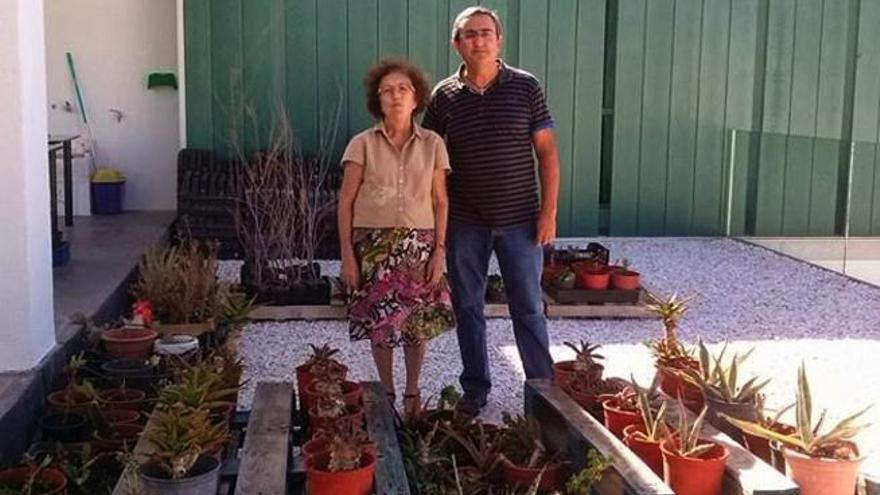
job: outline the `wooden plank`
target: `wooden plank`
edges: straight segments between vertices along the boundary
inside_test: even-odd
[[[693,202],[693,178],[694,170],[699,72],[700,36],[702,0],[678,0],[676,4],[673,31],[672,75],[670,101],[670,116],[668,138],[668,172],[666,184],[666,201],[664,214],[665,234],[670,235],[686,235],[691,225]]]
[[[610,235],[617,236],[635,235],[637,231],[640,149],[635,143],[641,143],[642,96],[644,59],[644,40],[646,0],[634,0],[619,3],[617,25],[618,30],[615,77],[613,164],[610,205]]]
[[[314,153],[318,146],[318,120],[319,106],[317,74],[317,58],[316,3],[308,1],[287,0],[285,11],[286,23],[286,66],[287,70],[286,85],[289,117],[301,147],[305,153]]]
[[[286,493],[289,438],[292,416],[293,386],[290,382],[259,382],[257,386],[252,406],[240,462],[235,492],[240,494],[271,495]]]
[[[700,65],[698,112],[697,117],[698,127],[694,176],[693,216],[689,235],[717,235],[722,232],[722,210],[723,156],[724,132],[726,105],[725,100],[729,52],[730,0],[706,0],[703,12]]]
[[[571,462],[572,471],[577,472],[585,466],[586,449],[593,448],[612,462],[613,467],[607,471],[600,481],[594,485],[594,492],[601,495],[606,494],[648,495],[673,494],[672,490],[626,446],[557,386],[547,379],[528,379],[525,384],[525,415],[536,418],[541,424],[545,440],[554,448],[564,453],[563,457]]]
[[[791,480],[754,455],[728,436],[722,433],[710,424],[704,423],[702,437],[724,445],[730,452],[725,468],[725,475],[722,488],[723,495],[796,495],[800,493],[798,486]],[[674,425],[678,423],[679,414],[687,414],[690,419],[694,421],[696,415],[687,409],[681,410],[677,402],[670,398],[668,402],[667,417],[667,423]]]
[[[572,198],[571,234],[575,236],[594,236],[598,234],[599,222],[599,202],[601,165],[602,103],[604,83],[605,31],[606,4],[605,0],[580,0],[577,5],[577,51],[575,65],[576,74],[574,100],[573,144],[571,184]]]
[[[400,451],[395,428],[393,413],[382,386],[380,382],[361,382],[363,389],[364,414],[369,437],[376,445],[378,456],[375,472],[375,488],[377,494],[407,495],[410,493],[402,456]]]
[[[560,188],[557,219],[558,231],[559,236],[572,236],[571,221],[577,216],[571,191],[573,169],[572,154],[575,138],[572,133],[574,117],[574,98],[577,21],[577,0],[555,0],[548,5],[548,46],[553,47],[553,55],[547,58],[547,77],[545,83],[545,90],[549,108],[554,119],[554,127],[560,162]]]
[[[645,35],[645,50],[644,81],[642,93],[643,106],[641,124],[641,140],[638,144],[642,150],[639,163],[637,233],[645,236],[662,235],[665,227],[666,193],[668,158],[672,56],[676,5],[673,0],[652,0],[647,3]]]
[[[193,148],[210,149],[213,145],[212,93],[213,94],[211,67],[211,2],[207,0],[192,0],[184,3],[185,45],[185,76],[187,147]]]

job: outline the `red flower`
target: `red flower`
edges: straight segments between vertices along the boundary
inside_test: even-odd
[[[149,300],[138,300],[133,305],[133,315],[137,321],[138,318],[144,326],[150,326],[153,320],[153,314],[152,305]]]

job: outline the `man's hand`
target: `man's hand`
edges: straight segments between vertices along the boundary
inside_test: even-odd
[[[548,245],[553,243],[556,238],[556,218],[554,213],[546,214],[542,211],[537,220],[537,235],[536,241],[538,245]]]
[[[426,280],[429,286],[436,287],[440,282],[442,278],[444,270],[444,262],[445,254],[443,250],[439,249],[435,249],[426,267]]]
[[[360,285],[360,276],[358,263],[353,253],[342,254],[341,280],[346,287],[353,291],[359,289]]]

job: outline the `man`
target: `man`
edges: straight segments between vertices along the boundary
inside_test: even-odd
[[[502,41],[502,26],[496,13],[483,7],[470,7],[460,13],[453,24],[451,44],[465,61],[458,71],[435,87],[422,125],[445,137],[452,170],[448,186],[450,213],[447,259],[463,369],[460,379],[464,394],[458,408],[464,413],[476,415],[486,403],[491,384],[483,310],[489,260],[493,251],[497,256],[506,290],[517,346],[527,378],[551,378],[553,374],[540,280],[543,262],[543,246],[555,241],[559,181],[559,160],[553,132],[553,122],[537,79],[529,73],[506,65],[499,58]],[[539,161],[540,201],[534,166],[533,149]]]

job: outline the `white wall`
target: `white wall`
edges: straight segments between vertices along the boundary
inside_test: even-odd
[[[0,371],[25,370],[35,365],[55,343],[53,308],[48,172],[46,167],[47,147],[46,139],[47,123],[45,111],[46,79],[44,53],[43,0],[7,0],[2,3],[3,12],[0,16],[0,105],[4,112],[0,122],[0,168],[4,177],[0,184],[0,268],[0,303],[4,309],[0,322]]]
[[[176,156],[178,149],[178,92],[170,88],[146,89],[146,77],[149,72],[159,70],[177,71],[177,25],[175,0],[45,0],[46,42],[49,129],[51,133],[72,133],[86,135],[79,116],[76,99],[65,56],[68,51],[73,55],[87,113],[94,134],[98,166],[110,166],[120,169],[127,178],[124,208],[134,210],[173,210],[176,206]],[[85,181],[87,160],[76,160],[74,175]],[[121,110],[124,118],[118,123],[109,109]],[[64,111],[65,100],[74,106],[73,112]],[[83,202],[78,194],[74,202]]]

